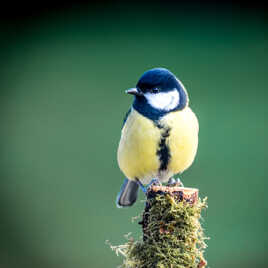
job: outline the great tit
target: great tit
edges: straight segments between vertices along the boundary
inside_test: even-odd
[[[134,100],[132,105],[126,115],[121,133],[121,137],[118,148],[117,157],[119,166],[126,178],[117,197],[116,203],[118,207],[124,207],[133,205],[137,198],[139,186],[147,185],[154,179],[164,182],[168,181],[175,175],[181,173],[191,165],[196,155],[198,144],[198,135],[199,127],[197,118],[189,106],[189,101],[187,92],[181,81],[172,73],[168,70],[164,68],[155,68],[145,72],[138,81],[136,87],[127,90],[126,93],[134,95]]]

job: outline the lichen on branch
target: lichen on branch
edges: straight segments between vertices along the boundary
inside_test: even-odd
[[[143,241],[134,241],[134,239],[129,237],[126,244],[118,246],[111,246],[114,251],[119,255],[124,255],[123,264],[119,267],[126,268],[198,268],[206,266],[206,262],[203,256],[203,252],[206,247],[205,239],[208,239],[204,236],[203,229],[200,223],[201,213],[202,209],[207,207],[206,198],[202,200],[198,199],[194,204],[189,203],[184,200],[180,201],[175,197],[177,196],[167,192],[162,192],[161,194],[157,194],[152,198],[147,199],[142,221],[140,223],[143,227]]]

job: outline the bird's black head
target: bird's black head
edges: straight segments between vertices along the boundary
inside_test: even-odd
[[[149,92],[154,93],[171,91],[172,90],[179,87],[179,84],[176,78],[169,70],[162,68],[154,68],[144,73],[139,80],[136,86],[136,88],[140,90],[141,92],[145,93]]]
[[[135,95],[135,99],[133,105],[136,110],[145,116],[153,120],[157,120],[164,115],[169,112],[177,110],[181,110],[185,108],[188,104],[188,98],[187,93],[184,87],[181,82],[177,79],[175,75],[168,70],[164,68],[155,68],[145,72],[141,77],[138,82],[135,88],[127,90],[127,93]]]

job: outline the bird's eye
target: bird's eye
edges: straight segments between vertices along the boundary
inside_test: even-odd
[[[158,93],[159,91],[159,89],[157,88],[153,88],[152,91],[152,93]]]

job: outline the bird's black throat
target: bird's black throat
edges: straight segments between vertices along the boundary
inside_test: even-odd
[[[168,111],[156,109],[150,105],[149,104],[146,99],[145,97],[135,97],[133,104],[133,108],[141,114],[146,117],[150,119],[155,122],[156,122],[162,117],[168,113]]]

